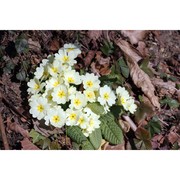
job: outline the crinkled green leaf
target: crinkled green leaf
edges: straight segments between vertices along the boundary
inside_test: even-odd
[[[68,127],[67,128],[67,136],[68,136],[74,141],[79,144],[83,143],[82,142],[87,140],[87,139],[84,135],[81,130],[78,126],[70,126]]]
[[[123,141],[123,134],[121,129],[115,121],[115,119],[112,113],[108,113],[100,117],[101,124],[100,124],[102,135],[106,141],[110,142],[112,144],[121,144]]]
[[[94,147],[96,149],[98,149],[100,147],[102,139],[102,136],[100,128],[97,129],[96,129],[89,135],[89,139],[91,143]]]
[[[128,66],[124,60],[125,59],[120,58],[119,60],[118,58],[118,63],[119,63],[122,75],[126,78],[130,77],[129,76],[130,71]]]
[[[98,102],[93,102],[95,103],[90,103],[86,106],[91,109],[95,114],[100,115],[104,113],[104,107]]]
[[[76,126],[69,126],[68,128],[67,126],[67,130],[66,133],[67,131],[67,136],[68,136],[75,142],[80,145],[81,148],[82,146],[82,149],[87,150],[94,149],[92,145],[89,141],[84,135],[81,130],[80,127]]]
[[[87,140],[88,141],[83,141],[81,145],[83,151],[84,150],[94,150],[94,148],[91,143]]]

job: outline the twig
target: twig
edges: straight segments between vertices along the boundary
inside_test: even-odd
[[[0,130],[2,137],[3,142],[5,150],[9,150],[9,146],[7,138],[5,131],[5,129],[3,121],[1,114],[0,115]]]
[[[124,120],[126,120],[129,124],[132,130],[135,131],[137,130],[137,127],[130,117],[128,116],[122,115],[124,116],[122,116]]]

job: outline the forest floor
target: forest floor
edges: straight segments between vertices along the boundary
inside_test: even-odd
[[[60,48],[66,43],[77,43],[81,48],[82,54],[78,56],[77,63],[75,67],[78,70],[82,69],[99,75],[109,77],[108,75],[111,74],[112,66],[116,63],[118,59],[123,58],[128,65],[130,70],[130,75],[122,74],[123,79],[121,84],[130,90],[131,94],[137,102],[138,106],[138,111],[131,118],[131,122],[129,123],[123,120],[119,121],[124,133],[124,143],[119,145],[113,145],[104,141],[99,149],[136,149],[175,150],[180,149],[180,31],[83,31],[0,31],[0,149],[10,149],[14,150],[27,149],[74,149],[72,141],[66,134],[64,128],[59,129],[46,126],[40,121],[32,117],[29,111],[27,87],[27,82],[33,77],[33,73],[40,62],[50,54],[57,53]],[[150,78],[154,90],[154,94],[150,93],[143,89]],[[149,77],[146,83],[146,77],[142,85],[138,82],[144,74],[140,73],[139,68]],[[130,62],[135,59],[139,70],[135,69]],[[135,132],[132,127],[132,121],[137,129]]]

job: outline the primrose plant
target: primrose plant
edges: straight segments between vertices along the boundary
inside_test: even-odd
[[[117,89],[113,90],[110,86],[106,85],[102,86],[98,76],[92,73],[86,73],[82,75],[77,71],[75,70],[74,66],[77,62],[76,60],[77,56],[82,52],[76,45],[72,44],[65,44],[56,54],[48,56],[48,59],[43,59],[40,65],[36,69],[34,74],[34,78],[28,82],[28,92],[30,96],[29,101],[30,108],[30,112],[34,118],[36,118],[39,120],[45,120],[45,124],[60,128],[64,126],[79,126],[83,134],[87,137],[94,131],[99,128],[101,123],[99,114],[92,110],[93,103],[98,104],[104,108],[103,114],[107,114],[112,106],[116,104],[133,114],[136,110],[137,106],[134,102],[134,100],[124,88],[119,86]]]

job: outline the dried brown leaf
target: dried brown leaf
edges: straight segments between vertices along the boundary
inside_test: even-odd
[[[49,49],[52,51],[58,51],[60,47],[59,41],[57,39],[53,39],[50,43]]]
[[[17,132],[15,133],[19,133],[25,138],[29,138],[29,132],[21,127],[20,125],[15,122],[11,122],[11,121],[8,117],[7,122],[7,127],[12,131]]]
[[[121,33],[126,37],[128,37],[132,45],[133,44],[137,44],[138,42],[143,40],[149,31],[141,30],[122,30]]]
[[[143,58],[137,53],[140,53],[127,42],[123,40],[117,40],[116,43],[127,56],[131,58],[133,62],[137,62]]]
[[[160,109],[160,104],[158,100],[158,98],[154,93],[155,89],[149,77],[144,71],[140,69],[139,65],[137,63],[137,59],[138,55],[130,46],[129,43],[123,40],[120,40],[116,41],[116,43],[121,49],[125,54],[127,63],[129,67],[130,71],[130,74],[135,85],[139,88],[141,88],[144,93],[149,99],[153,105],[159,109]],[[140,59],[140,55],[139,57],[138,59]]]
[[[179,138],[177,134],[178,133],[176,133],[172,131],[168,134],[168,139],[171,144],[174,144]]]
[[[143,41],[139,41],[138,44],[137,50],[140,52],[143,57],[147,57],[149,54],[147,47],[146,49],[146,45]]]
[[[97,50],[95,58],[95,63],[94,61],[91,65],[91,71],[96,74],[100,76],[101,75],[106,75],[110,74],[111,71],[110,66],[110,57],[104,58],[103,59],[102,54],[99,50],[98,52]]]
[[[167,95],[174,95],[174,94],[177,90],[175,86],[176,86],[175,82],[169,81],[165,82],[161,79],[157,78],[152,78],[151,80],[155,87],[156,86],[159,90],[159,91],[162,96]]]
[[[40,52],[41,50],[41,46],[39,42],[37,41],[33,41],[30,37],[28,40],[29,49],[30,49],[36,52]]]
[[[41,150],[31,142],[28,138],[24,138],[21,142],[22,148],[24,150]]]
[[[89,30],[88,33],[87,33],[90,39],[96,40],[101,37],[99,36],[102,36],[102,30]]]
[[[88,53],[86,57],[84,59],[85,66],[87,67],[91,64],[92,60],[93,59],[95,55],[95,51],[91,50],[89,51],[88,52]]]

